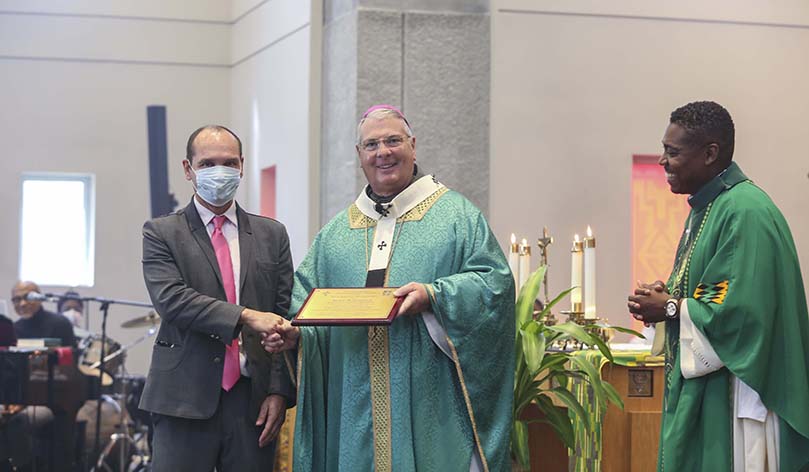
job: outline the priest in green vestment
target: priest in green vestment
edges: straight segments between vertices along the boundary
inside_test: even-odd
[[[441,184],[434,176],[420,174],[415,163],[415,137],[403,114],[392,106],[373,106],[359,123],[356,150],[368,184],[351,206],[337,215],[320,231],[296,273],[290,315],[295,315],[313,288],[380,286],[400,287],[394,294],[405,298],[393,323],[386,327],[304,327],[280,342],[284,349],[298,339],[298,397],[294,444],[294,471],[510,471],[509,442],[513,390],[514,282],[506,260],[482,213],[464,197]],[[274,350],[278,334],[266,342]]]
[[[660,160],[673,193],[686,194],[691,208],[676,254],[674,268],[667,282],[641,283],[627,302],[636,319],[665,326],[666,379],[658,463],[659,471],[796,471],[809,469],[809,319],[804,288],[795,246],[787,222],[767,194],[753,183],[732,160],[734,145],[734,124],[727,110],[713,102],[693,102],[674,111],[663,139],[664,152]]]

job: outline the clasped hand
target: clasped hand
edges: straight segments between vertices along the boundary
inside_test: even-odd
[[[242,313],[241,319],[242,323],[260,333],[261,337],[261,342],[267,352],[274,353],[294,348],[297,344],[300,333],[298,328],[293,326],[288,320],[274,313],[268,312],[261,312],[249,309],[245,309]]]
[[[628,296],[628,307],[634,318],[643,322],[647,326],[662,321],[666,320],[665,305],[666,301],[671,298],[663,281],[658,280],[650,284],[637,282],[637,287],[632,295]]]

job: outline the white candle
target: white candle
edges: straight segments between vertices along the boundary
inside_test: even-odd
[[[510,249],[508,257],[508,261],[509,267],[512,273],[514,278],[515,290],[515,295],[519,290],[520,286],[516,285],[520,282],[519,275],[519,246],[516,241],[516,237],[513,232],[511,235],[511,240]]]
[[[526,239],[522,239],[519,249],[519,280],[518,291],[523,287],[528,279],[530,272],[530,265],[531,249]]]
[[[582,295],[583,249],[583,244],[576,233],[571,251],[571,287],[574,287],[570,294],[572,312],[582,312]]]
[[[587,236],[583,241],[584,251],[584,293],[584,305],[585,319],[596,319],[596,254],[595,250],[596,246],[596,242],[591,229],[588,225]]]

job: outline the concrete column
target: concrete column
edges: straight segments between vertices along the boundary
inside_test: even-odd
[[[359,167],[354,149],[357,122],[362,112],[373,104],[388,103],[400,106],[411,124],[417,139],[417,161],[422,168],[467,197],[486,214],[489,206],[489,124],[490,44],[489,0],[325,0],[324,6],[321,140],[321,223],[325,223],[354,200],[366,182]]]

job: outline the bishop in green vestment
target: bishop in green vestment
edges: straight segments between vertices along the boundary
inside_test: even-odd
[[[693,102],[674,111],[663,139],[664,153],[660,160],[673,193],[688,194],[691,208],[668,281],[641,285],[629,299],[628,306],[636,318],[645,322],[665,322],[666,381],[658,462],[659,471],[796,471],[809,469],[809,320],[804,288],[794,242],[784,217],[764,191],[751,182],[733,161],[734,127],[729,112],[714,102]]]
[[[414,135],[402,113],[390,106],[377,106],[367,112],[358,126],[357,153],[369,184],[350,207],[337,215],[321,230],[296,273],[290,315],[295,315],[313,287],[401,286],[394,294],[405,297],[398,315],[389,327],[301,327],[299,334],[298,402],[294,444],[294,471],[509,471],[509,440],[513,389],[514,283],[506,260],[482,213],[460,194],[450,190],[431,176],[416,173]]]

